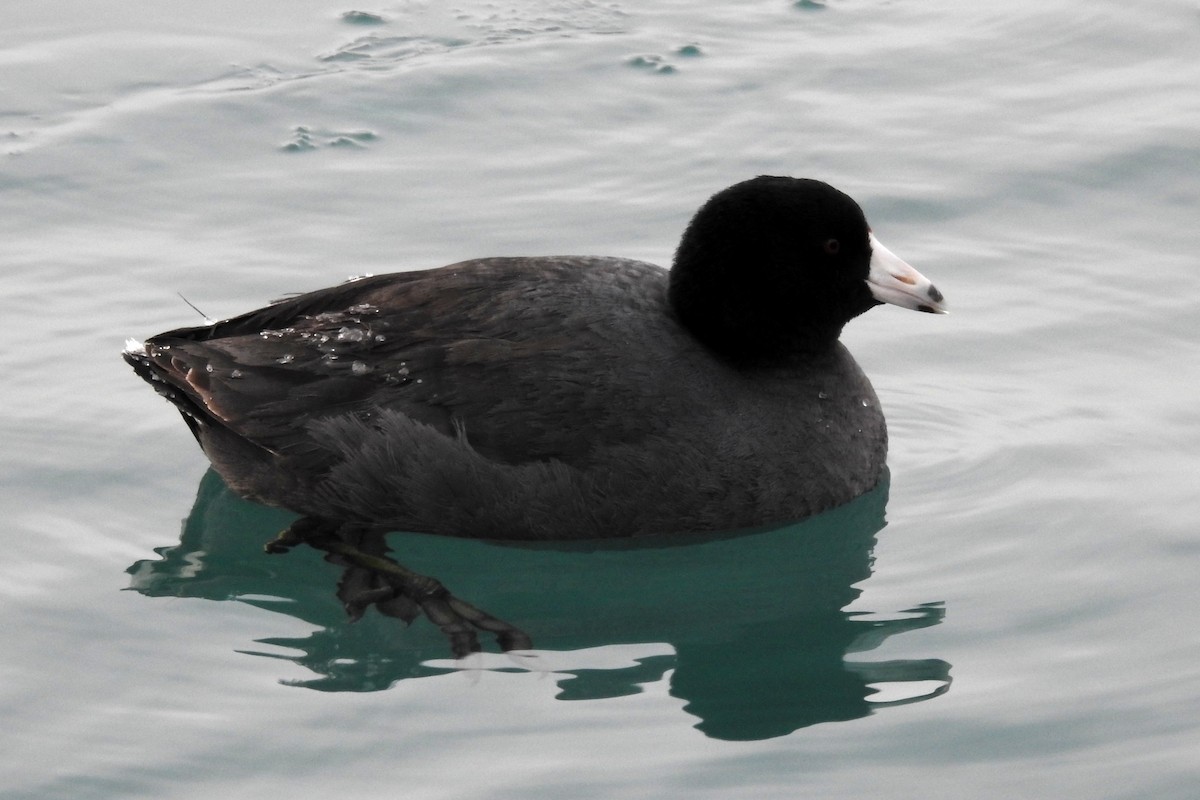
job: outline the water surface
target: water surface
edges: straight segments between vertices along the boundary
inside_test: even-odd
[[[999,797],[1192,798],[1198,781],[1200,647],[1186,625],[1198,608],[1196,344],[1200,139],[1200,17],[1193,3],[1024,2],[965,8],[959,3],[674,3],[395,4],[358,8],[315,1],[163,8],[147,3],[65,3],[7,8],[0,36],[0,372],[3,676],[0,792],[14,798],[345,796],[443,798],[592,797]],[[372,614],[349,624],[333,593],[339,570],[309,550],[267,557],[260,547],[290,517],[235,500],[214,481],[183,424],[118,358],[123,341],[197,321],[177,291],[215,318],[355,274],[430,267],[480,255],[603,254],[667,263],[687,218],[712,191],[761,172],[821,177],[858,198],[881,239],[939,284],[953,311],[943,319],[881,308],[850,324],[844,338],[874,382],[889,419],[891,485],[825,518],[744,538],[677,546],[569,552],[395,535],[392,548],[469,599],[528,630],[539,650],[530,662],[489,652],[467,665],[453,661],[436,629]]]

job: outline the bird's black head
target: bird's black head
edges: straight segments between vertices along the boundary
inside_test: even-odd
[[[833,346],[846,322],[878,303],[867,284],[872,252],[869,227],[860,206],[849,196],[818,180],[761,176],[722,190],[707,201],[694,216],[681,239],[670,276],[669,296],[672,307],[684,325],[707,346],[740,363],[775,362],[799,354],[817,352]]]

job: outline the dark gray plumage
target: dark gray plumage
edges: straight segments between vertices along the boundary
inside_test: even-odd
[[[877,483],[886,457],[886,428],[875,392],[837,336],[845,322],[883,300],[925,311],[942,311],[940,292],[875,241],[858,206],[847,196],[821,182],[761,176],[718,193],[699,211],[682,239],[671,274],[650,264],[616,258],[556,257],[479,259],[433,270],[370,277],[299,296],[213,325],[170,331],[126,351],[128,363],[179,408],[208,457],[230,487],[245,497],[334,523],[495,539],[567,539],[735,529],[798,519],[853,499]]]

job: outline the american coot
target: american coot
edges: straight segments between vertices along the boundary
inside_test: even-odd
[[[929,281],[877,242],[855,200],[820,181],[763,175],[721,191],[704,204],[685,231],[671,271],[631,259],[594,257],[484,258],[431,270],[368,277],[291,298],[216,324],[170,331],[128,348],[125,360],[177,408],[227,486],[249,499],[294,510],[308,530],[344,526],[499,539],[577,539],[688,531],[722,531],[799,519],[858,497],[877,483],[884,466],[887,440],[884,418],[870,383],[837,337],[847,321],[882,301],[925,312],[943,312],[942,296]]]

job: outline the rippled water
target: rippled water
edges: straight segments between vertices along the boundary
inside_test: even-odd
[[[345,796],[443,798],[592,797],[1003,797],[1192,798],[1200,782],[1200,646],[1187,625],[1198,609],[1198,386],[1196,256],[1200,235],[1200,12],[1194,3],[757,2],[717,5],[668,2],[401,3],[356,8],[314,1],[252,4],[63,3],[5,8],[0,45],[0,380],[3,670],[0,794],[14,798]],[[738,539],[579,550],[505,547],[407,534],[390,539],[403,561],[534,636],[536,656],[453,661],[438,630],[372,613],[351,625],[333,593],[340,571],[308,550],[267,557],[260,547],[290,517],[233,499],[213,478],[179,418],[120,362],[122,342],[197,320],[177,292],[215,318],[356,274],[433,266],[480,255],[592,253],[667,262],[688,215],[714,190],[760,172],[824,178],[858,198],[883,241],[937,282],[954,312],[944,319],[880,308],[850,325],[844,338],[876,385],[891,426],[890,485],[827,517]]]

